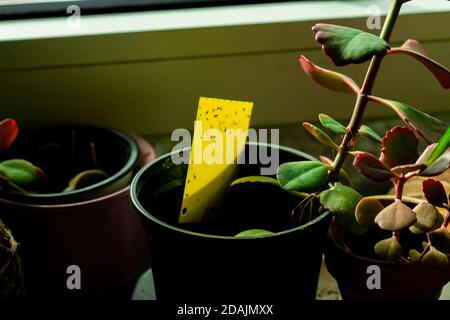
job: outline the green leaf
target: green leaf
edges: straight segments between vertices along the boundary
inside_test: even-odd
[[[258,237],[265,236],[273,234],[273,232],[261,229],[253,229],[249,230],[243,231],[239,233],[234,237]]]
[[[441,155],[449,149],[450,145],[450,127],[448,127],[446,131],[443,135],[439,140],[436,146],[428,158],[425,162],[425,165],[429,166],[433,164],[433,162],[437,160]]]
[[[442,252],[446,253],[450,253],[450,234],[447,229],[443,226],[433,231],[429,234],[429,238],[433,246]]]
[[[264,186],[270,187],[269,186],[273,187],[273,191],[278,190],[284,193],[288,193],[297,197],[305,198],[310,194],[301,193],[296,191],[290,190],[286,190],[281,187],[277,179],[267,176],[245,176],[232,181],[229,187],[232,188],[240,187],[241,193],[243,188],[260,188]]]
[[[346,132],[346,127],[340,123],[329,116],[325,114],[319,114],[319,119],[322,125],[326,128],[338,134],[345,134]]]
[[[416,206],[413,210],[416,214],[417,221],[413,225],[409,227],[410,232],[414,234],[421,234],[427,232],[433,228],[435,224],[438,219],[439,214],[435,207],[427,202],[422,202]]]
[[[342,26],[320,23],[314,26],[312,30],[316,32],[315,40],[323,45],[322,46],[323,51],[331,58],[335,65],[340,66],[346,65],[352,63],[361,63],[370,59],[375,55],[381,56],[386,54],[389,47],[386,41],[372,34],[360,30]]]
[[[374,141],[377,142],[381,143],[382,142],[382,138],[371,128],[365,125],[362,125],[359,130],[359,133],[361,136]]]
[[[69,192],[87,187],[97,183],[104,180],[104,179],[108,178],[108,174],[105,171],[97,169],[93,169],[89,170],[86,170],[77,174],[77,175],[70,180],[69,184],[63,192]]]
[[[440,83],[444,89],[450,89],[450,71],[446,67],[431,59],[427,55],[424,49],[417,40],[409,39],[404,42],[402,46],[397,48],[393,48],[389,50],[388,54],[405,54],[410,56],[414,58],[423,64],[434,76]]]
[[[416,222],[416,216],[415,212],[406,205],[399,199],[395,199],[395,201],[386,207],[376,216],[375,221],[381,229],[386,230],[393,231],[397,231],[408,227],[412,225]]]
[[[336,218],[339,222],[342,225],[355,234],[362,234],[367,231],[356,221],[355,210],[362,197],[358,192],[351,188],[338,184],[320,194],[320,202],[324,208],[335,214]]]
[[[4,176],[7,180],[19,186],[28,185],[32,183],[41,176],[38,168],[31,163],[25,160],[19,159],[11,159],[0,162],[0,174]]]
[[[280,165],[277,172],[277,178],[280,185],[287,190],[295,190],[305,192],[314,192],[319,191],[325,188],[328,181],[328,174],[329,166],[317,161],[301,161],[297,162],[291,162]]]
[[[359,88],[355,82],[350,78],[342,74],[329,70],[317,66],[310,61],[306,57],[302,56],[300,58],[300,64],[307,76],[320,85],[328,89],[335,91],[349,93],[357,93],[359,90]]]
[[[412,250],[409,250],[409,256],[411,260],[411,261],[416,262],[420,260],[421,259],[421,255],[420,252],[414,249],[410,249]]]
[[[368,96],[369,100],[385,105],[392,109],[403,121],[406,124],[413,129],[417,130],[419,135],[425,139],[428,143],[437,142],[440,138],[448,128],[446,124],[440,120],[433,117],[415,108],[403,103],[391,100],[389,100],[373,96]]]
[[[422,260],[422,263],[427,266],[433,269],[441,269],[447,266],[449,262],[447,257],[446,255],[435,248],[431,246],[431,248],[425,255]]]
[[[335,150],[337,151],[338,147],[330,137],[324,132],[319,128],[307,122],[304,122],[303,125],[304,128],[319,141],[331,147]]]
[[[372,228],[376,226],[375,217],[385,208],[378,199],[371,197],[365,197],[360,200],[355,210],[355,215],[357,220],[360,225],[366,228]]]
[[[390,238],[379,241],[375,246],[374,249],[376,254],[382,258],[386,260],[393,261],[398,261],[402,258],[403,252],[402,248],[398,240],[394,235]]]
[[[392,129],[388,131],[382,141],[382,161],[390,167],[394,167],[400,165],[410,164],[415,162],[419,158],[418,149],[419,141],[414,134],[414,131],[408,128],[407,128],[397,126]]]
[[[354,165],[362,174],[370,179],[375,181],[382,182],[390,180],[394,176],[391,172],[388,167],[377,158],[371,154],[366,152],[356,151],[354,161]]]
[[[448,169],[450,165],[450,148],[447,148],[447,150],[435,160],[433,162],[430,166],[425,166],[425,162],[433,152],[436,147],[437,147],[438,143],[434,143],[427,146],[416,162],[419,165],[424,165],[420,173],[421,176],[434,176],[438,175],[442,173]]]

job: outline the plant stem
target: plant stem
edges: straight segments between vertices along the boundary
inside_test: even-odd
[[[331,175],[338,173],[344,162],[353,141],[361,125],[362,118],[368,101],[367,96],[371,94],[374,83],[383,58],[383,56],[374,56],[371,61],[365,76],[362,87],[358,93],[352,116],[336,156],[333,163],[333,168],[331,171]],[[380,35],[380,38],[388,42],[392,33],[395,23],[400,11],[401,6],[403,2],[402,0],[392,0],[391,4]]]
[[[398,179],[395,184],[395,198],[401,200],[402,200],[402,197],[404,185],[406,181],[403,177],[399,179]]]

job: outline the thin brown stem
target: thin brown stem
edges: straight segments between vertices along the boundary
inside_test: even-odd
[[[357,96],[352,116],[348,125],[347,130],[340,145],[336,156],[333,163],[333,168],[330,172],[330,178],[338,174],[343,164],[360,127],[363,116],[368,100],[367,96],[371,94],[375,80],[383,58],[383,56],[374,56],[370,63],[364,79],[363,84]],[[380,35],[380,38],[388,42],[391,35],[403,1],[401,0],[392,0],[391,5]]]

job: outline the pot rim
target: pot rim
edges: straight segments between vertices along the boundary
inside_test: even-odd
[[[333,247],[340,251],[343,254],[349,256],[354,259],[361,260],[367,263],[382,265],[418,265],[417,263],[411,262],[405,263],[407,262],[400,262],[392,261],[380,260],[369,258],[359,255],[347,250],[341,245],[337,241],[333,231],[333,227],[342,228],[342,227],[336,224],[335,219],[333,219],[331,225],[326,234],[327,237],[330,241]],[[445,255],[450,258],[450,253]],[[325,252],[326,255],[326,249]]]
[[[274,237],[286,235],[298,231],[306,229],[323,220],[331,214],[328,210],[325,211],[314,219],[304,224],[297,227],[282,231],[266,235],[256,236],[240,237],[216,235],[197,232],[192,231],[177,227],[163,221],[150,214],[141,204],[138,198],[137,186],[142,175],[152,166],[174,154],[187,151],[190,147],[180,150],[176,150],[165,154],[159,157],[139,170],[133,179],[131,184],[130,193],[131,200],[133,205],[141,215],[164,227],[173,231],[200,238],[219,239],[221,240],[228,239],[236,241],[242,241],[254,239],[266,239]],[[247,145],[265,146],[277,149],[300,156],[308,160],[317,160],[316,158],[301,151],[291,148],[279,145],[275,145],[266,143],[250,142],[246,142]]]
[[[26,203],[16,201],[8,199],[0,198],[0,204],[4,204],[12,206],[16,206],[28,208],[45,209],[50,209],[48,210],[57,209],[63,209],[80,207],[93,205],[94,204],[100,205],[114,198],[126,196],[129,192],[130,186],[129,184],[121,189],[109,194],[100,197],[74,202],[50,204]]]
[[[89,200],[83,200],[80,202],[76,202],[77,198],[94,191],[97,191],[122,179],[135,168],[139,160],[140,151],[137,142],[129,135],[121,131],[107,127],[91,125],[84,125],[76,124],[74,125],[66,125],[40,129],[43,130],[52,130],[64,128],[74,128],[95,130],[108,132],[116,136],[124,141],[129,146],[130,154],[126,162],[117,172],[105,179],[99,182],[84,188],[66,193],[62,192],[54,193],[48,193],[40,194],[11,192],[4,195],[13,195],[9,198],[2,195],[1,199],[10,202],[26,202],[26,204],[32,205],[49,207],[56,206],[82,203],[89,202]],[[49,204],[47,203],[57,202],[59,204]]]

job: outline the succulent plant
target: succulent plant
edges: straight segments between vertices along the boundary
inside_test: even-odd
[[[373,252],[382,259],[409,262],[422,262],[429,265],[440,266],[448,264],[446,253],[450,253],[450,235],[447,229],[450,218],[448,196],[442,184],[433,178],[423,181],[423,190],[427,202],[403,197],[404,183],[415,176],[429,177],[438,175],[448,169],[450,164],[450,129],[444,122],[404,103],[376,96],[371,92],[383,59],[395,54],[410,56],[427,68],[445,90],[450,88],[450,70],[428,57],[423,47],[415,40],[407,40],[399,47],[391,47],[389,40],[404,0],[391,0],[390,8],[379,37],[361,30],[335,25],[319,23],[312,27],[316,41],[321,45],[324,52],[337,67],[370,61],[364,80],[361,86],[348,76],[316,65],[303,55],[299,58],[300,65],[307,76],[321,86],[334,91],[355,95],[356,99],[352,114],[348,125],[342,124],[326,114],[319,114],[319,121],[324,130],[306,121],[302,126],[320,142],[331,148],[335,155],[333,160],[321,155],[318,161],[300,161],[281,164],[277,173],[278,185],[287,190],[310,194],[307,199],[318,199],[321,210],[328,210],[334,213],[338,223],[356,236],[360,236],[370,232],[385,235],[373,245]],[[347,158],[353,158],[353,164],[363,175],[376,182],[392,181],[395,187],[395,195],[387,204],[385,196],[363,197],[359,192],[351,188],[348,176],[342,168]],[[364,113],[369,101],[389,108],[404,122],[404,126],[397,126],[388,131],[383,137],[363,123]],[[376,155],[358,150],[358,137],[365,138],[380,146],[380,153]],[[419,248],[410,245],[399,238],[403,232],[424,239],[424,245]],[[329,133],[341,138],[337,144]],[[304,202],[303,210],[314,201]]]
[[[303,161],[283,164],[279,167],[277,175],[280,186],[284,189],[310,193],[319,199],[322,208],[334,213],[339,224],[355,235],[360,235],[370,232],[386,235],[374,244],[373,249],[378,257],[387,260],[422,263],[435,266],[448,265],[448,259],[446,254],[450,253],[450,234],[447,228],[450,220],[450,209],[448,196],[441,182],[431,178],[423,181],[423,190],[426,201],[405,198],[402,193],[405,182],[416,176],[429,177],[439,175],[450,167],[450,128],[443,122],[407,104],[373,95],[372,90],[377,74],[383,59],[395,54],[410,56],[425,66],[445,89],[450,88],[450,70],[428,57],[423,47],[415,40],[407,40],[399,47],[390,47],[389,39],[404,0],[391,0],[391,5],[379,37],[363,31],[346,27],[321,23],[315,25],[312,29],[316,34],[316,41],[321,44],[324,52],[335,65],[339,66],[370,61],[364,81],[361,86],[346,75],[317,66],[304,56],[300,56],[300,64],[307,76],[320,85],[334,91],[355,94],[356,100],[349,124],[345,126],[328,115],[319,114],[319,121],[326,131],[341,137],[340,143],[336,143],[325,131],[310,123],[303,123],[304,128],[319,141],[332,149],[336,155],[333,161],[321,155],[320,161]],[[396,196],[386,204],[386,196],[375,196],[363,197],[355,190],[348,186],[348,180],[342,167],[347,157],[353,157],[353,164],[363,175],[376,182],[393,181]],[[369,101],[386,106],[395,112],[406,125],[393,127],[382,138],[371,128],[362,124],[364,112]],[[380,153],[376,155],[358,150],[357,137],[364,137],[380,145]],[[425,241],[420,249],[401,240],[400,235],[406,232]]]
[[[9,159],[0,162],[0,190],[11,190],[17,192],[39,192],[40,188],[46,183],[46,175],[42,169],[28,161],[23,159]],[[80,172],[76,175],[68,182],[68,186],[62,192],[69,192],[83,188],[105,179],[109,176],[105,171],[98,169],[91,169]],[[0,122],[0,153],[11,146],[16,139],[19,131],[19,127],[17,123],[14,119],[8,118]],[[92,142],[91,149],[94,166],[96,163],[95,146]]]

